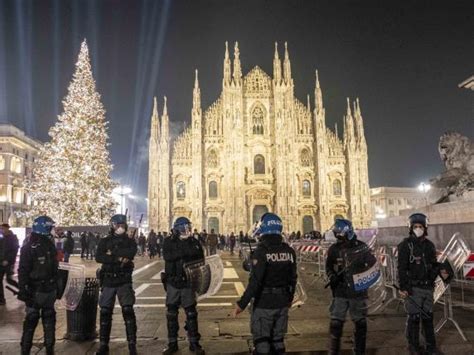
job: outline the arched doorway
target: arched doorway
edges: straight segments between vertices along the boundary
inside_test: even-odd
[[[266,205],[256,205],[253,210],[252,224],[258,221],[259,221],[263,214],[267,213],[268,211],[268,209]]]
[[[310,232],[314,230],[313,216],[304,216],[303,219],[303,234],[309,233]]]
[[[208,234],[213,228],[215,233],[219,233],[219,219],[216,217],[210,217],[208,220]]]

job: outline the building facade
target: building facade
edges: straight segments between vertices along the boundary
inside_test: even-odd
[[[372,213],[375,219],[383,219],[400,215],[400,211],[407,209],[419,208],[427,204],[426,192],[421,191],[417,188],[395,187],[378,187],[370,189]]]
[[[36,157],[41,147],[41,143],[28,136],[20,129],[10,124],[0,124],[0,221],[3,223],[8,223],[12,226],[24,226],[29,222],[22,216],[22,212],[27,212],[32,203],[30,198],[25,190],[24,182],[32,177],[32,172]]]
[[[282,216],[285,231],[326,230],[337,216],[349,217],[357,227],[370,226],[371,218],[367,157],[367,147],[359,101],[354,102],[352,108],[348,98],[342,139],[326,126],[322,91],[316,70],[313,106],[308,95],[306,106],[295,97],[290,58],[286,44],[282,61],[276,44],[273,62],[273,78],[257,66],[243,76],[238,45],[234,46],[234,57],[232,62],[226,42],[223,67],[222,90],[217,100],[203,112],[201,105],[201,96],[197,70],[194,84],[191,123],[174,141],[170,142],[169,119],[165,97],[161,125],[155,98],[151,124],[151,133],[149,147],[148,226],[155,230],[168,230],[172,222],[179,216],[186,216],[191,219],[195,228],[228,232],[248,231],[256,220],[269,210]]]

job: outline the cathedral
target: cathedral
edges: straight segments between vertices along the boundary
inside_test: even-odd
[[[316,73],[313,106],[309,94],[306,105],[295,97],[290,58],[286,42],[282,60],[276,43],[272,77],[257,66],[244,75],[241,66],[238,43],[235,44],[232,61],[226,44],[223,65],[222,90],[217,100],[203,112],[197,70],[194,84],[191,123],[173,142],[170,138],[169,119],[165,96],[161,124],[155,97],[151,123],[151,131],[149,143],[148,220],[150,230],[167,231],[178,216],[187,216],[192,222],[194,228],[224,233],[249,231],[254,222],[267,211],[275,212],[282,218],[285,232],[296,231],[307,232],[313,230],[325,231],[333,224],[334,218],[341,216],[352,220],[356,228],[369,227],[371,220],[367,148],[359,99],[351,104],[348,98],[342,140],[338,136],[337,127],[334,132],[326,126],[322,90]]]

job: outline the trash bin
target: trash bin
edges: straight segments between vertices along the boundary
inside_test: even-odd
[[[73,311],[67,310],[67,332],[65,336],[66,339],[76,341],[81,341],[94,339],[97,337],[96,326],[97,309],[99,293],[99,283],[97,278],[85,278],[85,285],[81,299],[77,308]]]

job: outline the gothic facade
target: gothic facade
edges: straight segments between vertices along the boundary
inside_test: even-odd
[[[306,106],[295,97],[290,60],[286,43],[284,57],[281,61],[276,44],[273,65],[273,78],[257,66],[244,76],[242,72],[238,44],[235,44],[233,62],[230,58],[226,42],[221,95],[211,106],[202,112],[200,90],[197,71],[194,85],[191,125],[174,141],[170,142],[169,121],[165,97],[161,125],[155,98],[151,124],[151,133],[149,147],[148,225],[155,230],[169,230],[171,224],[179,215],[190,218],[195,228],[228,232],[248,231],[256,220],[267,211],[276,212],[283,219],[285,231],[325,230],[331,226],[335,217],[342,216],[351,219],[356,227],[370,226],[371,213],[367,159],[367,147],[359,101],[354,101],[352,108],[348,98],[342,139],[326,126],[322,93],[317,70],[314,94],[314,104],[311,106],[309,94]]]

